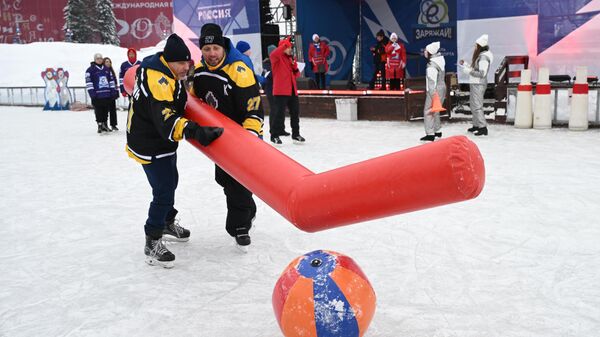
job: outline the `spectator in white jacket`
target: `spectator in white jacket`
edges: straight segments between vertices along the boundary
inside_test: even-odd
[[[423,111],[426,136],[419,139],[422,141],[434,141],[436,137],[442,138],[440,115],[440,111],[432,111],[433,96],[437,93],[440,99],[442,105],[446,95],[445,72],[445,59],[439,52],[440,46],[440,42],[433,42],[425,47],[424,55],[428,60],[426,71],[426,98]]]
[[[489,50],[488,39],[488,35],[485,34],[477,38],[471,64],[466,63],[463,59],[458,63],[463,66],[462,69],[465,74],[469,75],[470,89],[470,107],[472,115],[472,120],[473,126],[467,130],[473,133],[477,136],[486,135],[488,134],[487,124],[483,110],[484,95],[488,83],[487,79],[490,67],[493,61],[493,53]]]

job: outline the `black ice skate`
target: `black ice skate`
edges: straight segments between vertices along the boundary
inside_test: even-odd
[[[488,135],[488,131],[487,127],[482,127],[484,128],[480,128],[475,131],[474,134],[476,136]]]
[[[474,126],[466,130],[469,131],[467,132],[473,133],[479,129],[480,128],[478,128]]]
[[[303,136],[297,135],[296,136],[292,136],[293,142],[296,144],[303,144],[305,142],[305,138],[301,137]]]
[[[146,236],[146,242],[144,250],[146,257],[146,263],[153,266],[157,265],[161,266],[165,268],[170,268],[174,267],[174,262],[175,258],[174,254],[169,251],[165,246],[162,240],[162,238],[154,239],[149,236]]]
[[[270,139],[271,142],[277,145],[283,144],[282,143],[281,139],[277,136],[271,136]]]
[[[282,131],[284,132],[280,135],[283,136],[287,136],[285,137],[292,135],[288,132],[286,131]]]
[[[420,141],[425,142],[433,142],[435,140],[435,136],[433,135],[427,135],[425,136],[421,138],[420,137]]]
[[[103,132],[102,124],[100,123],[98,123],[98,126],[97,133],[100,134]]]
[[[442,138],[442,132],[436,132],[434,136],[437,138]]]
[[[111,126],[112,131],[119,131],[118,127],[116,125],[112,125],[114,126]]]
[[[247,253],[248,249],[248,247],[251,243],[251,239],[248,233],[248,229],[244,228],[239,228],[238,227],[236,236],[234,237],[235,239],[236,244],[237,248],[241,250],[243,252]]]
[[[179,219],[175,219],[166,222],[165,230],[163,230],[163,236],[165,240],[170,241],[185,242],[189,240],[190,235],[190,231],[186,229],[179,225]]]
[[[105,122],[101,123],[101,125],[102,131],[107,132],[111,132],[112,130],[108,127],[106,122]]]

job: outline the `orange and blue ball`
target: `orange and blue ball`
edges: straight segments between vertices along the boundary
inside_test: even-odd
[[[273,306],[277,320],[282,331],[286,337],[302,336],[307,337],[333,337],[341,336],[346,337],[363,336],[367,329],[375,312],[376,297],[370,282],[357,264],[350,257],[333,251],[317,250],[296,258],[286,268],[275,285],[272,298]]]

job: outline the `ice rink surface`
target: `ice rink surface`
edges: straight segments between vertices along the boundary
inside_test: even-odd
[[[151,192],[141,166],[125,155],[125,112],[119,112],[121,132],[98,136],[92,112],[45,112],[38,108],[0,107],[0,236],[4,242],[0,255],[0,337],[39,336],[191,336],[262,337],[281,336],[271,305],[271,294],[277,278],[293,258],[316,249],[334,250],[354,258],[369,278],[377,296],[377,310],[366,336],[455,337],[594,337],[600,332],[600,129],[571,133],[568,129],[517,130],[507,125],[491,125],[488,138],[470,137],[481,150],[486,166],[486,184],[480,197],[470,201],[311,234],[300,231],[257,198],[258,214],[252,234],[253,243],[247,255],[238,251],[224,229],[226,211],[224,194],[213,178],[214,163],[184,141],[178,150],[179,184],[175,201],[183,226],[192,230],[190,242],[168,244],[176,257],[175,268],[169,270],[144,264],[143,229]],[[288,137],[279,149],[316,173],[418,145],[424,133],[422,123],[341,121],[303,118],[300,131],[308,142],[295,146]],[[465,135],[469,124],[443,124],[444,136]],[[264,172],[265,180],[278,172]],[[426,159],[414,165],[428,165]]]

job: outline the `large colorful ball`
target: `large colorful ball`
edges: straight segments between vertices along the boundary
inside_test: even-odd
[[[287,337],[328,337],[341,336],[346,337],[363,336],[367,329],[375,312],[376,296],[369,281],[360,268],[350,257],[333,251],[318,250],[308,253],[293,260],[284,271],[277,282],[273,291],[272,302],[276,317],[283,334]]]

